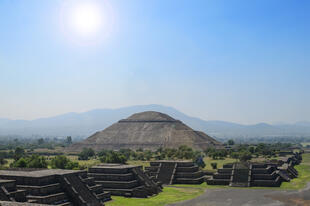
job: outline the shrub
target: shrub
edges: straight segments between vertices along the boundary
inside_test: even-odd
[[[211,165],[212,169],[217,169],[217,163],[216,162],[212,162]]]
[[[105,155],[100,157],[100,161],[106,163],[119,163],[124,164],[128,161],[127,160],[126,156],[118,152],[112,151],[111,151]]]
[[[27,163],[25,159],[22,157],[20,158],[11,164],[11,167],[20,168],[26,168],[27,167]]]
[[[206,165],[204,161],[203,160],[203,156],[199,155],[198,157],[197,155],[194,161],[200,168],[204,168]]]
[[[79,153],[78,157],[79,155],[78,159],[81,160],[87,160],[91,157],[95,156],[95,153],[93,149],[89,148],[84,148],[82,152],[80,153]]]
[[[14,155],[14,159],[17,160],[24,156],[25,154],[25,152],[23,148],[19,147],[18,146],[15,150]]]
[[[69,159],[63,155],[59,155],[57,156],[51,160],[51,167],[54,169],[79,169],[79,165],[78,162],[74,162]]]
[[[48,165],[46,161],[45,157],[37,155],[33,155],[29,157],[22,157],[17,160],[16,160],[12,163],[11,163],[10,167],[17,168],[47,168]]]
[[[47,168],[48,165],[44,156],[34,155],[30,156],[32,157],[26,158],[27,166],[29,168]]]
[[[240,152],[239,156],[239,160],[245,162],[243,161],[247,161],[251,159],[252,157],[251,153],[247,151],[242,151],[244,152]]]

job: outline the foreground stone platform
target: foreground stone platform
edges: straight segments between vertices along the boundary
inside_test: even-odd
[[[103,165],[96,166],[89,168],[88,172],[88,176],[94,178],[96,184],[102,185],[105,191],[109,191],[113,195],[125,196],[130,197],[136,197],[145,198],[149,196],[155,195],[161,192],[161,186],[153,181],[146,175],[144,173],[141,166],[137,166],[116,164],[101,164]]]
[[[20,202],[35,203],[51,205],[68,206],[72,205],[77,206],[103,206],[105,201],[110,200],[110,193],[103,191],[103,187],[100,185],[96,185],[93,178],[88,177],[86,171],[64,170],[60,170],[56,169],[52,170],[42,169],[44,170],[25,169],[27,170],[0,170],[0,176],[1,182],[6,185],[7,191],[17,191],[11,194],[9,193],[4,196],[0,196],[0,200],[16,202]]]
[[[27,203],[14,202],[4,201],[0,201],[0,206],[49,206],[45,204]]]
[[[150,167],[145,168],[150,177],[156,181],[158,181],[162,183],[163,184],[200,184],[204,182],[204,174],[199,168],[196,164],[190,161],[167,161],[163,160],[161,161],[156,161],[150,162]]]
[[[206,180],[207,184],[212,185],[226,185],[238,187],[249,187],[253,186],[266,187],[279,187],[283,181],[289,182],[292,179],[298,177],[298,171],[294,167],[294,165],[299,164],[302,158],[300,153],[295,153],[289,157],[281,158],[281,161],[262,163],[255,163],[251,162],[243,163],[236,163],[226,164],[214,174],[211,178]]]

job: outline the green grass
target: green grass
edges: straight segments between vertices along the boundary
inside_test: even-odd
[[[150,161],[144,161],[134,160],[130,160],[125,164],[134,165],[143,166],[143,168],[144,168],[148,166],[150,166]]]
[[[80,165],[88,168],[99,164],[101,163],[99,159],[92,158],[88,160],[78,160],[78,156],[74,155],[70,155],[68,156],[67,156],[70,160],[78,162],[79,164]]]
[[[304,188],[310,180],[310,153],[304,153],[303,155],[303,159],[300,165],[295,166],[295,168],[298,172],[298,178],[295,178],[289,182],[283,182],[280,188],[283,189],[294,189],[296,190]]]
[[[304,147],[308,147],[306,146],[310,145],[310,142],[303,142],[300,144]]]
[[[220,160],[222,159],[213,160],[213,159],[209,157],[205,157],[204,160],[204,161],[206,165],[204,169],[209,170],[215,171],[217,170],[213,170],[211,164],[212,163],[217,163],[217,168],[222,168],[224,164],[236,162],[236,160],[231,158],[227,158]]]
[[[173,203],[187,200],[192,199],[200,195],[204,192],[204,188],[190,188],[192,187],[185,188],[169,187],[165,187],[162,192],[155,196],[147,198],[130,198],[115,196],[112,197],[113,200],[104,204],[106,204],[106,206],[125,206],[123,205],[130,206],[162,206]]]
[[[295,166],[295,170],[296,168],[299,174],[298,178],[295,178],[289,182],[284,182],[282,183],[280,188],[283,189],[292,189],[296,190],[304,188],[310,180],[310,165],[300,164],[302,165]]]
[[[303,155],[303,159],[300,165],[296,165],[295,168],[298,172],[299,176],[298,177],[293,179],[289,182],[283,182],[280,187],[252,187],[249,189],[262,189],[283,190],[297,190],[302,189],[306,186],[309,181],[310,183],[310,153],[304,153]],[[210,189],[227,188],[231,188],[233,189],[234,187],[225,186],[217,185],[208,185],[204,183],[200,185],[175,185],[173,186],[182,187],[198,188],[205,189]],[[222,166],[222,164],[226,164],[226,161],[230,161],[229,159],[227,160],[213,160],[217,162],[221,161],[220,162],[220,169]],[[247,189],[249,188],[245,188],[243,189]],[[240,189],[239,186],[238,189]],[[219,162],[218,165],[219,167]]]

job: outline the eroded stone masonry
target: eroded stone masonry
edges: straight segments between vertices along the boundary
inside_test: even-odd
[[[124,165],[116,164],[105,164],[96,166],[89,168],[88,175],[89,177],[93,177],[95,179],[95,183],[103,186],[104,190],[109,192],[113,195],[125,196],[130,197],[139,197],[143,198],[155,195],[161,192],[161,186],[149,178],[143,171],[141,166]]]
[[[204,180],[204,174],[199,168],[196,164],[190,161],[166,161],[162,160],[164,161],[156,161],[150,162],[150,167],[145,167],[146,171],[153,180],[161,182],[163,184],[200,184],[205,181]]]
[[[298,177],[298,173],[294,166],[300,163],[302,159],[301,153],[286,153],[286,156],[275,162],[260,163],[246,162],[233,163],[231,164],[226,164],[214,174],[211,178],[206,180],[208,185],[224,185],[244,187],[258,186],[263,187],[279,187],[283,181],[289,182],[292,179]]]
[[[0,171],[0,200],[14,202],[25,202],[21,205],[29,205],[33,203],[64,206],[103,206],[105,201],[107,201],[111,199],[109,192],[105,192],[102,185],[95,184],[93,178],[87,176],[87,171],[59,170],[50,170],[44,169],[42,170],[4,170]],[[1,205],[10,205],[10,202],[2,202]]]

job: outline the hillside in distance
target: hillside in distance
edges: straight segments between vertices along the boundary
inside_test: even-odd
[[[23,137],[64,137],[69,135],[75,137],[79,137],[86,138],[96,132],[102,130],[121,119],[124,119],[135,113],[146,111],[155,111],[165,113],[176,119],[180,120],[195,130],[202,131],[213,137],[222,138],[240,138],[288,136],[298,137],[303,136],[310,136],[310,122],[303,121],[292,124],[280,124],[274,125],[263,123],[251,125],[245,125],[222,121],[207,121],[194,117],[189,116],[171,107],[152,104],[154,105],[142,105],[126,107],[115,109],[97,109],[81,113],[68,113],[52,117],[32,120],[12,120],[0,118],[0,136],[15,135]]]

